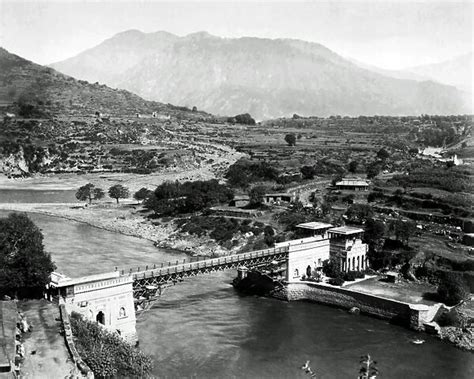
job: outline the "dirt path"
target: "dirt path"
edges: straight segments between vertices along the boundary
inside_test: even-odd
[[[70,358],[65,344],[64,337],[59,334],[59,327],[60,323],[55,319],[59,317],[59,311],[57,306],[45,300],[33,300],[35,301],[19,302],[19,308],[25,315],[28,321],[32,326],[32,331],[24,334],[26,354],[24,363],[21,369],[21,374],[23,378],[41,379],[44,378],[64,378],[74,371],[75,367]]]

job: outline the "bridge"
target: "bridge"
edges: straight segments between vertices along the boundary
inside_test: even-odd
[[[133,293],[135,302],[135,306],[138,312],[146,309],[162,294],[162,289],[183,280],[187,278],[219,271],[237,268],[241,266],[249,266],[256,267],[267,264],[274,261],[281,263],[286,261],[289,250],[288,246],[280,247],[243,253],[217,258],[198,257],[189,259],[178,260],[174,262],[169,262],[151,266],[146,266],[142,271],[139,266],[136,270],[130,269],[128,272],[124,270],[121,271],[121,276],[131,276],[133,279]]]

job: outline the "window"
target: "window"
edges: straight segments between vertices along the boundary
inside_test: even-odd
[[[126,311],[124,307],[121,307],[119,311],[119,318],[123,318],[126,317]]]
[[[299,277],[299,273],[298,269],[295,269],[294,272],[294,276],[292,277]]]

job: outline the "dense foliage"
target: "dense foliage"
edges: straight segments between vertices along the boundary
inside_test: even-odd
[[[245,188],[254,182],[267,180],[270,181],[278,179],[278,171],[276,168],[265,162],[254,162],[242,159],[241,159],[229,167],[229,168],[225,176],[228,180],[229,184],[240,187]]]
[[[170,216],[179,214],[196,212],[221,203],[228,203],[233,197],[233,191],[225,185],[219,184],[217,180],[210,180],[206,181],[198,181],[181,183],[177,181],[175,182],[165,182],[158,186],[149,196],[145,202],[145,206],[149,209],[162,216]]]
[[[33,297],[40,297],[45,287],[49,282],[49,277],[51,273],[55,268],[50,255],[44,251],[43,240],[43,236],[39,228],[30,220],[26,214],[11,213],[5,218],[0,218],[0,295],[6,295],[24,297],[28,298]]]
[[[124,341],[119,336],[108,331],[101,327],[96,323],[86,320],[79,314],[73,312],[71,316],[71,324],[76,346],[80,355],[91,369],[94,373],[95,377],[100,378],[125,377],[149,377],[152,369],[152,361],[150,357],[140,351]]]
[[[391,182],[401,187],[427,187],[440,189],[455,193],[458,192],[472,192],[474,186],[472,182],[472,178],[469,171],[459,167],[455,167],[450,169],[435,167],[423,167],[412,171],[407,175],[398,175],[394,176]]]
[[[249,113],[244,113],[246,114],[240,114],[233,117],[231,117],[227,118],[227,122],[234,124],[253,125],[255,125],[256,124],[255,119],[253,119]]]
[[[451,272],[447,272],[442,278],[437,290],[438,295],[441,301],[450,306],[458,303],[462,300],[466,299],[470,295],[469,289],[464,281],[460,275]]]

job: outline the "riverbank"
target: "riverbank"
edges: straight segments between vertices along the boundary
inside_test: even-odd
[[[209,237],[199,237],[180,232],[172,220],[165,222],[153,222],[147,219],[140,213],[141,205],[136,203],[128,202],[124,204],[104,203],[87,206],[83,203],[0,203],[0,210],[23,212],[36,213],[82,223],[101,229],[121,234],[145,239],[151,241],[160,248],[180,251],[191,255],[210,256],[221,256],[228,255],[233,252],[222,247]]]

